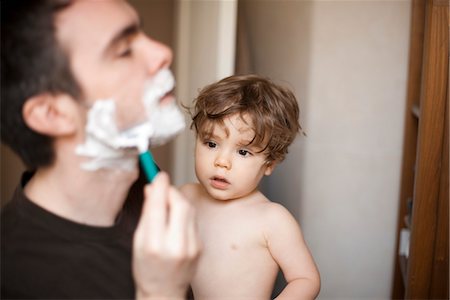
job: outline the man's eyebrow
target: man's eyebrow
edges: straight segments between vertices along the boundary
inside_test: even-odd
[[[116,34],[111,40],[105,50],[105,52],[110,52],[116,45],[141,31],[141,24],[138,22],[134,22],[125,27]]]

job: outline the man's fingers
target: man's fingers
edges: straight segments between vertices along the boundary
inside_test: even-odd
[[[173,186],[171,188],[167,175],[163,173],[159,173],[152,184],[145,188],[145,202],[143,207],[141,219],[135,237],[135,246],[142,245],[150,254],[159,255],[161,259],[169,259],[176,263],[180,263],[189,262],[195,260],[198,256],[200,249],[194,209],[190,202],[183,197]]]
[[[146,236],[145,239],[148,239],[152,245],[157,245],[162,246],[162,242],[164,238],[168,215],[168,204],[169,182],[167,174],[161,171],[155,178],[152,184],[145,187],[145,201],[143,206],[141,218],[139,226]]]
[[[188,249],[188,253],[190,257],[198,257],[201,251],[201,244],[198,230],[198,226],[195,209],[192,209],[192,215],[190,219],[189,218],[187,227],[188,241],[188,246],[187,244]]]
[[[198,258],[200,250],[200,246],[196,223],[196,219],[195,210],[191,203],[184,198],[174,187],[169,191],[170,197],[169,203],[170,207],[170,214],[168,227],[167,248],[171,255],[183,261],[194,261]]]
[[[169,199],[170,212],[167,235],[167,239],[166,241],[168,250],[170,251],[172,255],[182,255],[186,253],[188,236],[187,233],[187,225],[190,218],[192,218],[191,212],[192,208],[188,202],[184,199],[178,191],[173,188],[169,190],[170,201]]]

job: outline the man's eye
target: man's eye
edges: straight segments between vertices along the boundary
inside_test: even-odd
[[[120,52],[119,51],[118,57],[128,57],[132,55],[132,49],[130,48],[128,48],[124,50]]]
[[[209,148],[216,148],[217,146],[217,144],[216,143],[211,141],[207,141],[206,143],[205,141],[205,145]]]
[[[251,153],[247,150],[240,149],[238,152],[239,154],[240,155],[245,157],[251,155]]]

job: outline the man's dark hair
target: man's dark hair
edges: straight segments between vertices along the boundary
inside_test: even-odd
[[[25,124],[22,113],[24,102],[31,97],[44,93],[56,94],[61,93],[68,94],[77,99],[81,92],[79,86],[72,73],[68,59],[56,40],[54,22],[56,13],[69,5],[72,0],[1,0],[1,123],[1,139],[17,153],[30,170],[49,165],[54,161],[54,155],[52,138],[38,133],[32,130]]]

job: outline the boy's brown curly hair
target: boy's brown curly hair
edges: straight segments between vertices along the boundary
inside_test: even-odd
[[[251,121],[250,125],[256,134],[250,143],[262,148],[261,152],[266,154],[268,163],[275,161],[281,162],[288,152],[288,147],[293,141],[297,134],[302,131],[299,121],[299,107],[295,96],[289,89],[274,83],[268,79],[257,75],[234,75],[204,87],[194,101],[194,108],[190,113],[192,118],[191,129],[195,127],[196,134],[201,138],[209,138],[216,124],[223,125],[224,118],[239,114],[245,123],[243,116],[249,117]]]

